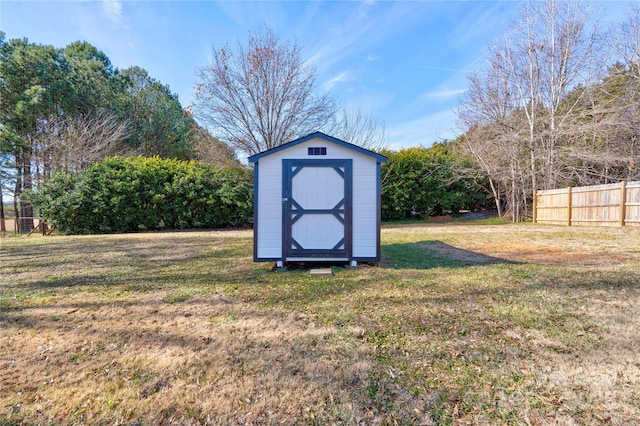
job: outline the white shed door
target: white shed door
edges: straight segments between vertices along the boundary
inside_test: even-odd
[[[285,260],[349,260],[351,256],[352,190],[352,160],[305,159],[291,160],[284,159],[283,164],[283,255]]]

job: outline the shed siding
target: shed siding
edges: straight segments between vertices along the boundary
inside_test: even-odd
[[[282,197],[281,193],[282,179],[281,162],[273,156],[269,156],[260,159],[258,186],[258,221],[257,228],[259,232],[257,250],[257,256],[260,258],[280,258],[282,255]]]
[[[376,159],[367,155],[327,141],[321,138],[316,138],[263,157],[259,161],[258,197],[257,202],[258,210],[257,227],[259,234],[257,238],[257,258],[273,259],[282,257],[282,159],[290,159],[314,158],[321,159],[352,159],[353,171],[353,231],[352,252],[353,258],[375,258],[377,254],[377,167]],[[308,147],[326,147],[326,156],[308,156]]]

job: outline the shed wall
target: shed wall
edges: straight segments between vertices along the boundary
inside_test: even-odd
[[[272,260],[280,259],[282,255],[282,160],[307,158],[326,159],[352,159],[353,171],[353,230],[352,253],[353,258],[373,258],[377,257],[378,236],[377,175],[378,171],[376,159],[366,155],[319,138],[315,138],[261,158],[258,164],[258,176],[257,205],[258,209],[256,255],[257,259]],[[308,147],[327,147],[327,155],[319,156],[308,156]]]

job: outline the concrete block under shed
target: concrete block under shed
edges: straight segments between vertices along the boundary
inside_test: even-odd
[[[311,269],[310,271],[310,275],[313,276],[332,276],[334,271],[330,268],[317,268],[315,269]]]

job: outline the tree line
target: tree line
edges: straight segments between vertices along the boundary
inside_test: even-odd
[[[75,174],[84,171],[92,164],[108,156],[119,155],[141,155],[188,160],[195,159],[214,164],[235,164],[234,151],[213,137],[194,120],[167,86],[152,78],[146,70],[136,66],[121,70],[113,67],[107,55],[87,42],[77,41],[63,48],[31,43],[26,39],[5,40],[5,35],[0,32],[0,186],[14,193],[13,204],[18,217],[30,217],[34,215],[31,204],[22,199],[21,195],[59,172]],[[0,190],[0,208],[5,207]],[[0,219],[4,219],[4,210],[0,211]]]
[[[282,40],[267,26],[251,33],[245,44],[214,46],[211,63],[198,69],[194,106],[184,110],[176,95],[141,68],[115,69],[105,54],[87,42],[75,42],[63,48],[30,43],[25,38],[6,41],[0,33],[0,185],[11,184],[17,213],[24,218],[34,215],[22,194],[58,173],[80,174],[110,155],[156,157],[240,166],[235,160],[236,153],[255,154],[316,130],[377,151],[387,144],[383,124],[361,107],[342,104],[330,94],[317,91],[315,69],[303,60],[298,44]],[[468,91],[460,103],[459,116],[464,132],[457,140],[429,148],[413,148],[387,153],[391,161],[383,168],[383,216],[390,220],[485,207],[484,190],[491,195],[499,213],[520,221],[528,215],[532,191],[566,185],[602,183],[640,177],[638,145],[640,130],[640,6],[631,4],[625,22],[606,32],[598,26],[599,16],[588,9],[595,4],[561,0],[524,3],[504,38],[489,49],[487,65],[469,77]]]
[[[461,153],[474,159],[486,176],[498,211],[520,221],[529,214],[533,191],[573,185],[601,184],[640,177],[640,19],[640,7],[637,3],[629,5],[626,21],[608,29],[599,24],[602,17],[595,9],[598,4],[573,1],[547,0],[542,2],[525,2],[502,40],[489,49],[487,65],[469,78],[467,95],[460,102],[459,118],[466,131],[459,145]]]
[[[243,167],[236,159],[236,153],[253,154],[274,147],[312,131],[322,130],[370,149],[384,145],[384,125],[362,107],[339,103],[331,94],[317,94],[315,69],[303,62],[298,44],[280,40],[272,30],[266,27],[251,33],[246,45],[213,47],[213,63],[198,69],[199,82],[195,91],[195,105],[185,109],[168,87],[150,76],[146,70],[136,66],[121,70],[113,67],[107,55],[87,42],[75,42],[63,48],[31,43],[26,39],[5,40],[5,35],[0,32],[0,186],[14,193],[13,202],[17,217],[30,217],[34,214],[32,205],[22,195],[58,173],[78,174],[108,156],[155,156],[180,160],[196,160],[221,166]],[[2,194],[0,190],[0,219],[4,218]],[[194,116],[207,126],[203,127],[195,121]],[[211,128],[217,137],[210,136]]]
[[[477,187],[485,188],[492,197],[499,214],[517,221],[528,217],[533,191],[567,185],[604,183],[638,178],[640,111],[640,5],[630,3],[625,23],[602,29],[599,23],[602,17],[596,11],[597,3],[565,0],[545,0],[538,2],[525,2],[502,40],[498,41],[489,49],[487,65],[470,76],[467,95],[460,101],[459,118],[464,133],[451,144],[446,166],[421,150],[404,150],[394,155],[393,170],[383,182],[383,194],[390,196],[386,217],[429,214],[441,210],[456,211],[458,204],[450,202],[451,192],[439,193],[442,188],[466,187],[472,181],[471,197]],[[201,80],[196,89],[197,117],[220,131],[220,138],[240,151],[252,154],[280,145],[311,125],[351,142],[369,147],[380,144],[366,145],[379,135],[377,123],[362,126],[367,120],[353,120],[349,114],[339,115],[331,96],[318,96],[312,89],[316,71],[301,66],[300,49],[294,44],[283,43],[267,28],[250,37],[246,46],[213,48],[213,62],[199,70]],[[393,174],[404,167],[421,170],[399,175]],[[426,208],[423,199],[431,199],[431,205]],[[409,193],[395,190],[413,188]],[[287,89],[279,92],[278,84]]]
[[[197,161],[136,157],[110,157],[94,163],[84,170],[76,174],[57,173],[33,190],[26,191],[22,196],[37,207],[41,215],[60,232],[71,234],[129,232],[202,228],[239,227],[250,225],[253,219],[253,188],[252,175],[248,169],[211,166]],[[409,148],[398,151],[382,151],[389,159],[382,167],[382,219],[386,221],[423,219],[432,215],[487,208],[491,204],[486,189],[486,179],[479,169],[462,177],[458,174],[461,168],[472,169],[472,164],[461,163],[462,159],[453,153],[454,142],[442,142],[428,148],[421,147]]]

